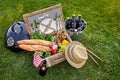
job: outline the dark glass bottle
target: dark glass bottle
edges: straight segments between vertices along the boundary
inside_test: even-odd
[[[44,76],[46,73],[47,69],[46,64],[47,64],[46,60],[44,60],[42,65],[40,67],[39,74],[40,76]]]
[[[82,16],[80,15],[78,15],[78,20],[81,21],[82,20]]]
[[[78,22],[79,20],[78,24],[79,26],[78,27],[82,26],[83,21],[81,15],[78,16]]]
[[[68,31],[71,27],[72,29],[71,24],[71,20],[68,16],[67,19],[65,23],[66,28]]]
[[[76,21],[74,13],[72,16],[72,28],[73,32],[75,32],[76,26]]]

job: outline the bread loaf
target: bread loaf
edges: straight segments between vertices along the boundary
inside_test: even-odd
[[[49,48],[50,47],[39,45],[19,45],[18,47],[24,50],[29,51],[39,51],[48,52],[52,50]]]
[[[21,40],[16,42],[20,45],[40,45],[47,46],[51,45],[51,42],[50,41],[40,40],[33,39],[31,40]]]

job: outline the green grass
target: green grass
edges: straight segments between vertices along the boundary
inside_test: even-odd
[[[0,80],[119,80],[120,78],[120,1],[118,0],[50,0],[18,0],[0,0]],[[77,38],[73,36],[73,40],[77,40],[81,42],[89,49],[99,56],[104,60],[105,60],[106,64],[99,61],[100,65],[98,66],[89,58],[87,62],[84,67],[80,69],[76,69],[72,67],[66,62],[61,63],[52,67],[48,69],[46,76],[43,77],[39,76],[38,71],[33,65],[32,61],[33,55],[32,53],[18,54],[12,52],[5,48],[4,41],[4,39],[5,33],[9,25],[16,21],[23,20],[22,16],[23,14],[32,12],[44,8],[57,4],[61,3],[63,7],[63,11],[64,17],[65,19],[73,14],[82,14],[83,18],[85,19],[87,23],[87,27],[83,33],[83,36],[79,35]]]

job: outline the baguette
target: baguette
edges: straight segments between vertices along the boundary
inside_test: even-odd
[[[16,42],[20,45],[40,45],[47,46],[51,45],[51,42],[49,41],[41,40],[34,39],[30,40],[21,40]]]
[[[19,45],[18,47],[24,50],[29,51],[37,51],[50,52],[51,50],[49,47],[40,45]]]

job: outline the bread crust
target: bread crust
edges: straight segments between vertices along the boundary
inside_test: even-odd
[[[47,46],[51,45],[51,42],[49,41],[41,40],[35,39],[31,39],[33,40],[21,40],[16,42],[20,45],[40,45]]]
[[[29,51],[37,51],[50,52],[51,50],[49,47],[40,45],[19,45],[18,47],[24,50]]]

